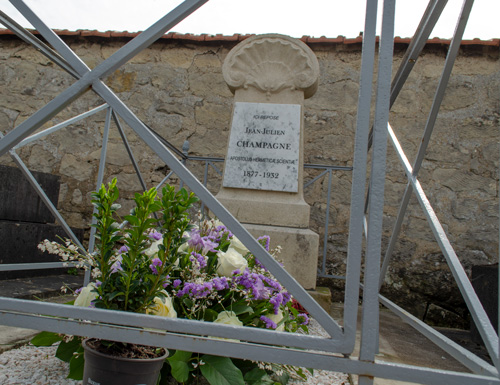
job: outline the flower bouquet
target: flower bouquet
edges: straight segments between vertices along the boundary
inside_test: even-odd
[[[119,223],[116,212],[119,208],[116,179],[92,195],[96,223],[96,252],[83,254],[69,240],[62,243],[45,241],[38,247],[51,253],[60,255],[63,260],[74,261],[83,268],[91,268],[93,282],[76,293],[75,306],[81,306],[135,312],[174,318],[180,318],[233,325],[265,328],[288,332],[307,331],[308,317],[293,306],[290,295],[231,232],[219,220],[211,219],[189,221],[189,210],[198,198],[183,189],[177,192],[172,186],[163,187],[161,199],[154,188],[134,197],[136,208]],[[238,384],[286,384],[290,376],[305,378],[305,373],[301,368],[247,361],[190,352],[172,350],[162,369],[160,385],[172,377],[179,383],[192,383],[203,376],[212,385],[225,383]],[[80,339],[43,332],[32,340],[35,345],[50,345],[61,340],[56,356],[70,363],[70,378],[81,379],[83,354]],[[92,340],[94,347],[99,350],[132,357],[138,354],[161,355],[161,349],[145,347],[109,341]],[[269,251],[269,236],[263,236],[258,241],[275,257],[279,248]]]

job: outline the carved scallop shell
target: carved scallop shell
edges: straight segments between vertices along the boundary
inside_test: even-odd
[[[223,66],[224,79],[233,93],[238,88],[254,87],[267,94],[280,92],[285,89],[300,90],[304,91],[306,98],[311,96],[316,92],[319,75],[319,65],[313,52],[302,42],[287,36],[277,35],[261,35],[246,40],[234,48],[228,55]]]

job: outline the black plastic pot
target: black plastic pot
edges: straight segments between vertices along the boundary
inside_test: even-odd
[[[82,344],[84,351],[85,364],[82,385],[156,385],[160,371],[169,352],[165,351],[164,355],[160,357],[148,359],[135,359],[116,357],[104,354],[96,351],[87,345],[88,340],[84,340]]]

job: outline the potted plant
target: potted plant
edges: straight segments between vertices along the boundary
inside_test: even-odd
[[[200,219],[194,223],[189,220],[188,211],[197,198],[183,189],[177,192],[172,186],[165,186],[160,199],[155,188],[135,196],[136,208],[124,218],[126,222],[120,224],[116,217],[118,190],[114,179],[107,187],[103,186],[92,197],[96,221],[96,252],[83,254],[67,240],[62,243],[44,241],[39,247],[43,250],[59,255],[66,260],[78,261],[79,265],[92,269],[93,282],[79,292],[74,305],[135,312],[175,318],[182,318],[234,325],[259,327],[294,332],[300,329],[307,333],[307,315],[298,311],[289,294],[231,232],[218,219]],[[232,384],[259,383],[276,383],[286,384],[291,375],[305,378],[304,370],[284,365],[274,365],[182,351],[170,351],[169,358],[162,357],[167,353],[156,348],[139,347],[140,350],[149,350],[160,362],[165,360],[160,383],[172,383],[171,378],[180,383],[189,383],[203,376],[212,385],[220,384],[220,377]],[[79,340],[44,332],[31,341],[38,345],[48,345],[61,340],[56,356],[70,361],[70,377],[77,379],[81,376],[82,358],[85,358],[84,378],[91,377],[90,370],[101,358],[100,354],[129,354],[137,346],[109,341],[85,340],[82,348]],[[269,252],[269,236],[258,239]],[[276,256],[279,249],[270,251]],[[148,383],[141,379],[140,383]]]

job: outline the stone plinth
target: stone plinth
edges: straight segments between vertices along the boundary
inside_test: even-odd
[[[276,257],[284,264],[284,268],[306,289],[312,290],[316,288],[317,267],[319,240],[318,234],[308,229],[284,227],[244,224],[244,227],[256,238],[265,235],[270,235],[270,246],[271,250],[277,246],[281,246],[282,252]]]
[[[296,194],[290,194],[287,196],[283,196],[284,193],[277,193],[273,192],[223,188],[217,197],[220,202],[242,223],[282,226],[298,228],[308,228],[309,222],[310,206],[303,199],[299,199]]]
[[[319,236],[308,229],[309,225],[310,207],[303,199],[304,132],[303,111],[305,98],[312,96],[317,90],[319,75],[319,66],[315,54],[301,41],[286,36],[271,34],[252,37],[237,45],[228,55],[223,65],[223,76],[234,96],[233,114],[222,186],[217,196],[218,200],[256,237],[266,234],[270,236],[272,245],[280,245],[283,249],[280,257],[289,273],[306,289],[314,289],[316,284]]]

